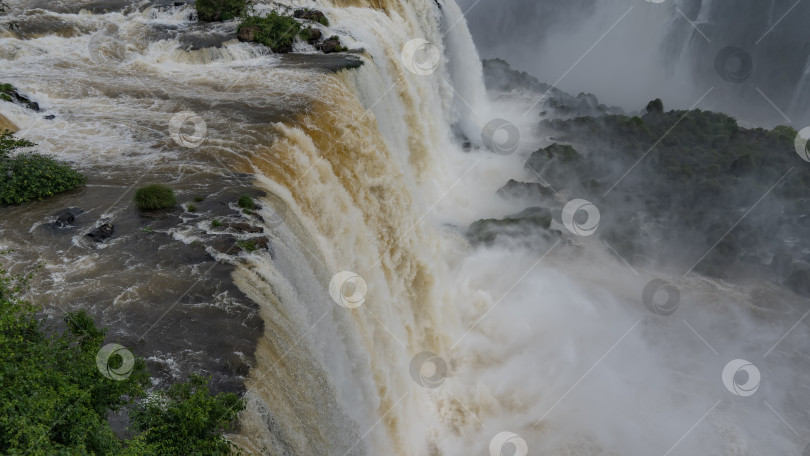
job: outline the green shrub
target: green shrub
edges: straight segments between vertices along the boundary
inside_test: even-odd
[[[0,183],[0,204],[19,204],[33,200],[41,200],[52,195],[73,189],[85,182],[85,178],[81,174],[51,157],[29,152],[11,156],[10,153],[16,149],[34,146],[30,141],[16,138],[11,132],[5,131],[0,134]]]
[[[130,448],[122,455],[170,455],[193,454],[219,456],[237,454],[235,446],[223,437],[222,432],[233,429],[238,412],[244,408],[244,401],[234,393],[223,393],[211,395],[208,385],[210,379],[197,375],[191,375],[187,382],[173,385],[166,391],[156,394],[137,404],[130,413],[132,428],[140,433],[130,444]]]
[[[139,210],[154,210],[170,208],[176,205],[176,201],[173,190],[165,185],[157,184],[151,184],[137,190],[134,196],[134,200]]]
[[[205,200],[205,197],[203,196],[198,196],[194,198],[194,201],[199,203]]]
[[[203,22],[222,21],[230,20],[238,17],[244,13],[247,8],[247,4],[246,0],[196,0],[195,5],[198,15],[198,19]]]
[[[197,211],[197,209],[195,205],[190,203],[188,204],[187,205],[187,211],[192,213]]]
[[[258,247],[257,247],[255,242],[251,240],[244,240],[242,241],[238,241],[236,244],[239,248],[245,251],[250,252],[256,251]]]
[[[0,99],[7,101],[14,101],[11,95],[15,90],[14,86],[8,83],[2,83],[0,86]]]
[[[243,195],[239,198],[238,202],[238,206],[244,209],[251,210],[255,209],[255,203],[252,198],[248,195]]]
[[[248,17],[239,25],[238,29],[249,26],[258,26],[255,36],[257,42],[269,47],[275,52],[282,51],[288,49],[301,31],[301,24],[292,17],[280,15],[274,11],[265,17],[252,16]]]
[[[220,220],[216,219],[214,219],[213,221],[212,219],[211,226],[214,227],[220,227],[222,226],[222,222]]]

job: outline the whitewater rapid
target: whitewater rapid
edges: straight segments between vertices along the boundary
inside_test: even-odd
[[[5,103],[0,111],[50,154],[102,173],[112,164],[125,169],[112,177],[127,186],[143,168],[179,184],[201,173],[223,183],[245,178],[266,195],[260,197],[262,225],[270,240],[270,251],[220,259],[232,265],[235,285],[257,306],[263,325],[245,381],[248,407],[240,416],[240,430],[230,437],[248,453],[275,455],[493,455],[492,442],[507,441],[502,454],[520,454],[524,441],[529,454],[797,454],[804,443],[784,422],[803,433],[809,426],[803,407],[808,387],[798,381],[808,334],[798,330],[765,360],[762,355],[795,320],[798,299],[767,285],[733,288],[692,275],[679,280],[679,271],[636,271],[627,267],[596,239],[567,236],[559,244],[471,246],[463,236],[467,226],[479,218],[502,217],[522,210],[521,203],[495,197],[496,190],[511,178],[533,179],[522,167],[527,155],[550,141],[524,115],[526,106],[489,99],[483,87],[481,65],[461,11],[453,1],[324,0],[281,3],[319,8],[330,18],[329,33],[337,34],[348,48],[363,48],[361,68],[336,72],[302,70],[256,46],[227,40],[219,47],[186,50],[183,37],[206,35],[191,22],[187,6],[98,14],[36,12],[35,20],[70,24],[63,33],[2,38],[1,58],[14,64],[3,74],[59,115],[52,123]],[[731,395],[720,380],[724,364],[735,358],[749,358],[763,370],[762,394],[749,399]],[[650,314],[639,300],[645,284],[659,276],[677,282],[682,291],[681,308],[674,318],[662,319]],[[173,115],[186,110],[201,115],[207,123],[206,141],[197,149],[176,147],[165,132]],[[480,147],[484,125],[501,116],[520,126],[522,140],[514,155],[498,155]],[[368,287],[356,309],[337,304],[329,283],[344,270],[359,276]],[[405,50],[414,39],[431,42],[426,66],[415,69]],[[196,228],[168,234],[183,243],[205,242],[208,229],[199,223]],[[71,268],[43,248],[37,254],[55,263],[48,266],[51,276],[71,278]],[[95,252],[79,265],[95,272]],[[207,31],[228,36],[227,23]],[[116,207],[105,216],[121,216],[129,209]]]

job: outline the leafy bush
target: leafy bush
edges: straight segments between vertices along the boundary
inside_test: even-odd
[[[176,205],[176,201],[173,190],[165,185],[157,184],[151,184],[137,190],[134,196],[134,200],[139,210],[156,210],[169,208]]]
[[[187,205],[187,211],[192,213],[197,211],[197,209],[195,205],[190,203],[188,204]]]
[[[243,195],[239,198],[238,202],[238,206],[244,209],[251,210],[255,209],[255,203],[252,198],[248,195]]]
[[[14,86],[8,83],[2,83],[0,86],[0,100],[9,101],[13,101],[12,94],[15,90]]]
[[[158,392],[143,400],[145,389],[151,384],[143,359],[135,357],[131,374],[116,381],[101,374],[95,357],[104,343],[106,330],[98,329],[91,318],[82,311],[66,315],[67,330],[59,334],[42,325],[36,315],[37,309],[19,296],[27,289],[27,277],[12,276],[0,267],[0,455],[107,455],[120,456],[205,455],[229,455],[240,454],[222,434],[230,430],[239,411],[244,408],[244,402],[233,393],[211,394],[203,377],[192,375],[188,382],[173,385],[165,392]],[[119,441],[106,419],[109,411],[128,410],[135,436],[129,440]],[[109,359],[109,367],[119,367],[122,359],[118,354]]]
[[[292,17],[280,15],[274,11],[265,17],[251,16],[246,18],[238,27],[239,30],[245,27],[252,26],[258,26],[255,36],[257,42],[269,47],[275,52],[284,51],[291,47],[293,42],[301,31],[301,24]]]
[[[36,317],[36,309],[29,303],[20,299],[19,294],[26,289],[25,278],[11,276],[4,270],[0,269],[0,388],[0,454],[20,455],[25,454],[48,455],[53,454],[116,454],[122,447],[106,420],[107,410],[118,410],[136,397],[142,395],[148,380],[143,361],[137,358],[132,373],[125,379],[118,381],[102,376],[96,364],[96,355],[104,340],[105,331],[97,329],[89,316],[82,312],[69,314],[65,319],[68,330],[61,334],[47,334]]]
[[[133,429],[141,433],[131,442],[131,450],[123,454],[141,455],[145,454],[166,455],[230,455],[236,453],[234,445],[223,437],[222,433],[233,428],[237,413],[244,408],[243,400],[233,393],[221,393],[212,397],[208,387],[209,380],[199,375],[191,375],[187,383],[173,384],[166,392],[158,393],[137,404],[129,414]]]
[[[0,182],[0,204],[19,204],[33,200],[41,200],[52,195],[73,189],[85,182],[85,178],[81,174],[51,157],[31,152],[23,153],[11,156],[11,152],[19,148],[30,147],[36,145],[30,141],[16,138],[11,132],[5,131],[0,134],[0,174],[3,178]]]
[[[206,22],[231,20],[238,17],[244,13],[247,8],[247,4],[246,0],[196,0],[195,5],[198,15],[198,20]]]

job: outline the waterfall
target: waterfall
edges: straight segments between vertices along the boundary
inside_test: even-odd
[[[489,101],[482,82],[481,65],[462,11],[453,0],[293,0],[258,3],[260,12],[279,6],[319,8],[330,18],[327,33],[336,35],[364,61],[360,68],[336,72],[289,61],[258,46],[232,40],[234,23],[201,26],[190,19],[191,6],[154,7],[95,14],[59,2],[60,11],[35,10],[22,23],[25,40],[6,32],[0,39],[5,78],[38,99],[52,120],[5,103],[0,112],[47,152],[93,173],[81,203],[93,217],[132,221],[132,230],[102,248],[85,248],[80,233],[60,242],[75,248],[26,245],[41,220],[24,220],[19,234],[4,240],[0,248],[33,249],[29,257],[48,263],[46,285],[82,305],[102,307],[95,314],[116,323],[114,335],[126,339],[128,329],[163,312],[163,289],[187,288],[169,280],[171,268],[135,275],[143,219],[106,188],[128,188],[144,178],[174,183],[183,199],[203,190],[225,208],[248,186],[263,193],[251,222],[262,225],[270,249],[237,255],[211,254],[232,268],[231,279],[254,305],[263,325],[260,333],[249,319],[225,326],[226,334],[206,331],[217,326],[200,305],[177,319],[199,325],[198,345],[177,343],[189,363],[232,364],[239,338],[257,342],[244,381],[247,406],[231,439],[251,455],[484,455],[507,435],[517,450],[522,439],[531,454],[579,455],[588,454],[796,454],[797,438],[759,401],[742,402],[723,388],[720,375],[727,360],[763,352],[794,322],[802,301],[762,282],[735,288],[692,274],[678,282],[684,294],[676,319],[655,319],[640,303],[641,290],[653,278],[679,279],[669,272],[629,270],[597,240],[571,237],[553,246],[519,243],[472,248],[462,233],[475,220],[514,214],[524,207],[496,196],[497,188],[523,174],[526,156],[550,138],[534,134],[537,121],[505,101]],[[801,432],[806,409],[796,397],[810,397],[794,360],[806,358],[807,335],[797,330],[766,362],[760,358],[768,403]],[[516,111],[522,120],[520,149],[504,157],[478,147],[483,124]],[[199,148],[181,148],[167,139],[167,127],[176,112],[196,111],[207,123],[208,136]],[[211,228],[203,202],[198,216],[186,214],[183,228],[158,228],[166,244],[207,244],[222,232]],[[338,305],[332,281],[349,272],[368,286],[352,286],[364,299],[356,306]],[[656,43],[665,38],[656,21],[668,10],[649,10],[637,17],[642,33]],[[206,282],[198,264],[181,265],[179,275]],[[120,268],[111,252],[126,254],[129,276],[105,275]],[[175,329],[170,326],[153,343],[167,352]],[[619,15],[594,19],[594,33],[599,36]],[[425,353],[436,359],[433,372],[419,369]],[[229,314],[238,312],[224,299],[215,303]]]

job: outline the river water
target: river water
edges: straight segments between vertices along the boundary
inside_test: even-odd
[[[244,391],[249,404],[232,439],[249,453],[276,455],[485,455],[509,431],[526,441],[530,454],[800,454],[810,423],[806,410],[807,326],[802,324],[765,354],[802,314],[807,303],[769,283],[734,287],[692,275],[681,280],[681,313],[661,321],[640,305],[641,290],[652,277],[677,277],[678,271],[630,271],[596,240],[572,237],[554,245],[472,248],[462,235],[472,221],[517,212],[519,203],[497,199],[494,192],[510,178],[526,178],[522,160],[548,138],[534,131],[519,106],[486,97],[480,64],[460,9],[451,1],[335,0],[281,2],[282,7],[304,5],[320,8],[330,19],[329,31],[357,52],[325,57],[303,44],[284,57],[234,39],[235,24],[198,25],[191,7],[167,2],[55,2],[9,1],[20,29],[0,37],[1,77],[36,98],[43,114],[0,102],[0,112],[42,151],[69,162],[89,177],[85,187],[44,201],[2,209],[0,249],[14,249],[3,261],[19,272],[41,263],[30,297],[56,322],[65,311],[85,308],[110,331],[108,338],[145,357],[159,381],[178,379],[195,370],[214,375],[217,390]],[[729,360],[749,357],[767,381],[757,397],[737,397],[725,390],[720,373]],[[493,154],[478,145],[484,126],[496,116],[512,119],[526,134],[514,155]],[[134,188],[152,181],[172,185],[182,206],[155,216],[139,214],[131,201]],[[433,42],[426,66],[402,54],[414,38]],[[235,241],[267,238],[268,248],[247,253],[230,250]],[[115,224],[113,238],[95,244],[85,233],[103,223]],[[55,215],[68,207],[78,216],[72,229],[54,228]],[[247,215],[235,205],[240,194],[253,195],[261,207]],[[213,219],[261,228],[261,234],[211,225]],[[519,440],[510,441],[501,454],[524,454]],[[363,299],[345,307],[339,297]],[[473,141],[465,152],[463,136]]]

